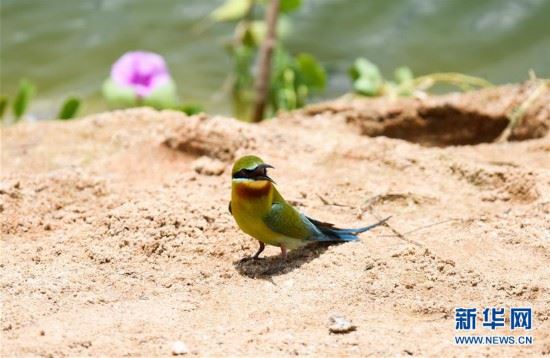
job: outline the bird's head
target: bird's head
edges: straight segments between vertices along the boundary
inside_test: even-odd
[[[262,159],[256,156],[249,155],[239,158],[235,163],[232,170],[232,180],[239,182],[267,181],[275,183],[267,174],[267,168],[274,168],[271,165],[264,163]]]

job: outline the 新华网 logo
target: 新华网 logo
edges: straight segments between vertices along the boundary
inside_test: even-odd
[[[507,310],[502,307],[489,307],[482,310],[480,314],[482,318],[481,328],[493,331],[498,329],[508,327],[511,331],[520,330],[530,331],[533,327],[533,319],[532,308],[526,307],[513,307]],[[478,344],[509,345],[520,344],[522,345],[533,344],[533,337],[529,335],[522,336],[508,335],[455,335],[455,343],[463,345],[468,344]],[[477,308],[455,308],[455,330],[463,332],[470,331],[475,331],[478,329],[477,324],[478,312]],[[506,317],[510,318],[506,322]]]

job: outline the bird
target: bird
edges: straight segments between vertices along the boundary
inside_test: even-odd
[[[266,244],[279,247],[281,251],[281,257],[285,262],[288,250],[293,250],[314,242],[338,243],[357,240],[359,234],[385,223],[390,217],[364,227],[352,229],[344,229],[336,227],[329,223],[313,219],[300,212],[284,199],[275,186],[275,181],[268,176],[267,169],[274,169],[272,165],[266,164],[260,157],[253,155],[247,155],[237,159],[232,168],[232,178],[231,199],[229,203],[229,211],[242,231],[259,241],[259,248],[253,256],[245,259],[257,259],[264,250]]]

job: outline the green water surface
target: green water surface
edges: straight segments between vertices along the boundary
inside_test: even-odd
[[[53,116],[63,99],[69,95],[77,95],[85,99],[85,113],[107,109],[101,98],[101,84],[108,75],[112,63],[124,52],[138,49],[158,52],[164,56],[176,81],[183,101],[199,103],[210,112],[231,114],[230,98],[221,88],[231,69],[231,61],[223,47],[231,37],[233,26],[229,24],[210,24],[206,16],[222,1],[181,0],[1,0],[0,27],[0,81],[2,94],[13,95],[21,78],[28,78],[38,85],[38,93],[31,110],[35,117],[42,118]],[[550,77],[550,0],[404,0],[400,1],[364,0],[306,0],[300,10],[292,15],[292,32],[285,42],[293,52],[309,52],[318,57],[329,72],[329,87],[314,100],[338,96],[351,89],[346,71],[356,57],[363,56],[378,64],[386,75],[390,75],[395,67],[408,64],[417,75],[440,71],[456,71],[484,77],[496,84],[526,80],[528,70],[533,68],[540,77]]]

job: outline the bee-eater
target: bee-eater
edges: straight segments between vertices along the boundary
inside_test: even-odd
[[[232,171],[232,190],[229,210],[240,228],[246,233],[259,241],[260,245],[258,250],[252,258],[257,259],[264,249],[266,244],[280,247],[282,259],[286,259],[287,250],[291,250],[313,242],[341,242],[357,240],[357,234],[367,231],[387,221],[389,217],[374,224],[365,227],[354,229],[342,229],[335,227],[331,224],[312,219],[299,212],[282,197],[275,187],[275,183],[267,174],[267,169],[274,167],[265,163],[258,156],[243,156],[235,162]]]

